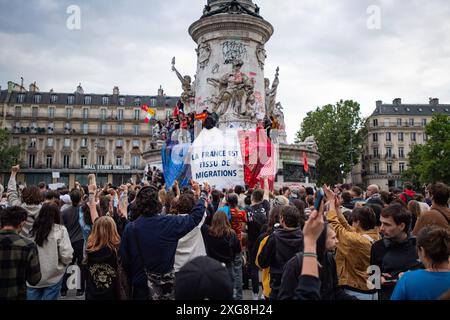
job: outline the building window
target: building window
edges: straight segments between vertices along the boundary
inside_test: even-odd
[[[139,109],[135,109],[134,112],[134,120],[140,120],[140,111]]]
[[[105,165],[105,156],[103,155],[98,155],[97,160],[97,164],[100,165]]]
[[[397,126],[402,126],[402,119],[397,119]]]
[[[424,128],[427,124],[427,119],[422,119],[422,126],[424,126]]]
[[[428,136],[425,132],[423,135],[423,138],[424,142],[428,141]]]
[[[31,148],[35,148],[36,146],[36,138],[31,138],[30,141],[29,147]]]
[[[403,132],[399,132],[398,135],[398,140],[399,142],[403,142],[404,140],[404,133]]]
[[[54,130],[54,124],[53,122],[49,122],[48,125],[48,134],[53,134]]]
[[[99,139],[98,142],[98,147],[101,148],[105,148],[105,143],[106,145],[105,139]]]
[[[405,163],[399,163],[399,172],[401,173],[405,171]]]
[[[51,95],[51,103],[56,103],[58,99],[58,96],[56,95]]]
[[[89,109],[87,108],[83,108],[83,119],[88,119],[89,117]]]
[[[53,156],[51,155],[47,155],[46,160],[46,168],[52,168],[52,164]]]
[[[38,117],[39,109],[38,107],[32,107],[32,116],[33,118],[37,118]]]
[[[103,97],[102,100],[102,105],[108,105],[109,103],[109,97]]]
[[[48,117],[50,118],[54,118],[55,116],[55,107],[49,107],[48,110]]]
[[[47,138],[47,147],[53,147],[53,142],[54,142],[53,138]]]
[[[69,138],[65,138],[64,141],[64,147],[66,148],[70,148],[71,144],[71,139]]]
[[[416,132],[412,132],[411,135],[411,141],[414,141],[415,143],[416,139]]]
[[[82,133],[84,134],[88,134],[89,130],[89,126],[88,123],[83,123],[82,126]]]
[[[64,128],[66,134],[72,133],[71,132],[71,123],[67,122],[66,121]]]
[[[156,107],[156,104],[157,102],[155,98],[152,98],[150,101],[150,102],[151,107]]]
[[[72,118],[73,110],[72,108],[66,108],[66,117],[67,119],[71,119]]]
[[[388,174],[392,174],[392,163],[387,163],[387,172]]]
[[[75,100],[75,97],[73,95],[69,95],[67,99],[67,104],[69,105],[73,105]]]
[[[67,168],[65,169],[69,168],[70,162],[70,156],[68,155],[64,155],[63,158],[63,168]]]
[[[118,126],[117,124],[117,134],[119,135],[123,135],[123,124],[119,124]]]
[[[373,133],[373,142],[378,142],[378,134],[377,133]]]
[[[123,146],[123,140],[121,139],[117,139],[116,142],[116,147],[118,148],[122,148]]]
[[[384,119],[384,125],[385,127],[389,127],[390,123],[390,119]]]
[[[87,157],[85,155],[81,155],[80,159],[80,163],[81,167],[83,167],[87,165]]]
[[[17,121],[13,127],[13,132],[15,133],[19,133],[20,131],[21,125],[20,121]]]
[[[119,105],[124,106],[125,104],[125,98],[124,97],[120,97],[119,100]]]
[[[123,164],[123,158],[121,156],[117,156],[116,159],[116,166],[122,166]]]
[[[23,103],[25,100],[25,94],[19,94],[17,97],[17,102],[19,103]]]
[[[133,125],[133,131],[134,135],[139,135],[139,125]]]
[[[21,113],[22,109],[20,106],[16,106],[15,109],[15,116],[16,118],[20,118],[21,117]]]
[[[103,108],[100,110],[100,114],[101,120],[106,120],[107,114],[107,110]]]
[[[40,94],[36,94],[34,97],[34,103],[38,103],[37,104],[41,103],[42,96]]]
[[[386,132],[386,141],[390,142],[391,140],[392,142],[391,137],[391,132]]]
[[[118,120],[123,120],[124,118],[124,109],[118,109]]]
[[[103,135],[107,133],[107,124],[101,124],[101,132],[99,132]]]
[[[387,147],[386,150],[386,156],[389,158],[393,157],[392,156],[392,149],[391,147]]]
[[[29,156],[29,160],[28,164],[29,168],[34,168],[35,166],[35,156],[36,158],[35,154],[30,154]]]
[[[132,145],[133,147],[138,148],[139,148],[140,144],[140,141],[135,139],[134,141],[133,139]]]
[[[34,120],[32,123],[31,121],[30,127],[31,133],[36,133],[37,131],[37,124]]]
[[[398,151],[399,155],[400,158],[404,158],[404,148],[403,147],[399,147]]]
[[[379,164],[378,163],[374,163],[374,173],[377,174],[379,173]]]
[[[378,153],[378,148],[373,148],[373,154],[374,158],[378,158],[379,152]]]
[[[141,104],[141,98],[137,97],[134,99],[134,105],[136,106],[140,106]]]
[[[84,104],[86,105],[90,105],[92,101],[92,100],[91,96],[85,96],[84,100]]]
[[[409,126],[414,126],[414,118],[410,118],[412,119],[409,119]]]
[[[81,141],[81,147],[85,147],[84,148],[88,147],[88,138],[82,138]]]
[[[378,125],[378,119],[373,119],[373,127],[377,127]]]
[[[133,155],[132,158],[132,169],[138,169],[140,165],[140,156],[136,155]]]

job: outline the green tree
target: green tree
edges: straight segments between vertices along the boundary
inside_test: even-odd
[[[302,141],[309,136],[314,136],[316,140],[321,156],[317,164],[317,172],[319,176],[318,182],[333,184],[342,182],[344,177],[350,173],[354,165],[358,163],[360,156],[362,143],[363,133],[362,129],[364,121],[360,114],[360,107],[359,103],[349,100],[344,101],[342,100],[333,105],[327,105],[308,113],[302,122],[300,131],[297,134],[297,142]]]
[[[444,114],[439,114],[434,116],[431,122],[426,126],[425,131],[428,137],[427,143],[423,145],[415,145],[409,155],[410,162],[409,169],[404,172],[403,179],[410,179],[417,184],[422,185],[439,181],[448,184],[450,183],[450,117]]]
[[[22,149],[22,145],[10,145],[10,141],[11,137],[10,133],[5,129],[0,129],[0,169],[10,169],[15,163],[19,157]]]

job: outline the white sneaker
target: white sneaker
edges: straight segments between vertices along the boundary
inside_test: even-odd
[[[259,300],[258,293],[252,293],[252,296],[253,300]]]

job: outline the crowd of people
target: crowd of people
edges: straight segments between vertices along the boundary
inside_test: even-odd
[[[16,179],[20,166],[13,166],[6,192],[6,200],[0,210],[0,299],[57,300],[75,286],[77,296],[89,300],[243,300],[245,288],[251,290],[253,300],[425,300],[450,299],[450,230],[449,187],[442,183],[431,184],[423,196],[414,192],[412,185],[406,183],[404,191],[383,192],[374,184],[364,190],[356,186],[346,185],[318,188],[304,187],[269,190],[268,180],[252,189],[242,186],[227,190],[217,190],[193,181],[186,187],[180,187],[177,182],[168,189],[156,169],[150,170],[152,179],[139,184],[112,185],[98,186],[94,174],[89,175],[86,187],[77,183],[72,190],[48,190],[45,184],[19,189]]]

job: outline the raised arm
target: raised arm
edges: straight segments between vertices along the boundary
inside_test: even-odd
[[[89,193],[88,204],[90,210],[91,220],[94,224],[96,220],[99,216],[98,215],[96,204],[96,196],[95,198],[97,187],[95,174],[91,174],[87,177],[89,182],[88,189]]]
[[[7,199],[10,206],[21,206],[22,202],[19,196],[17,189],[16,175],[20,169],[20,165],[16,165],[11,168],[11,175],[8,183],[7,190],[7,195],[8,193]]]
[[[262,199],[269,201],[270,192],[268,179],[266,176],[264,179],[264,198]]]
[[[118,209],[119,216],[122,218],[128,219],[128,214],[127,210],[128,204],[128,186],[126,185],[122,185],[121,188],[119,200]]]

